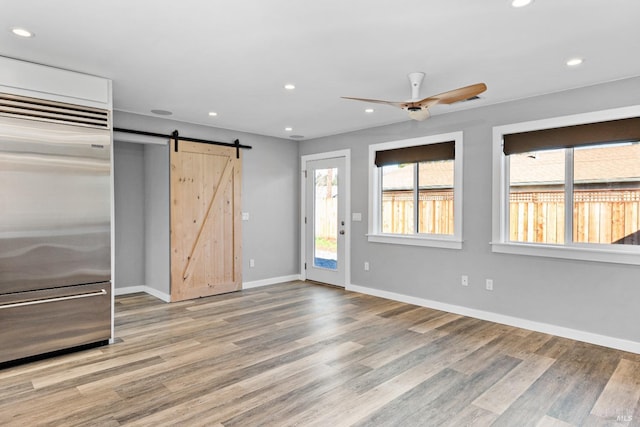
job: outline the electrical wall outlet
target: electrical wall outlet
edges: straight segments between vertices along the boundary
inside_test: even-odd
[[[364,269],[365,271],[369,271],[370,265],[369,267],[369,262],[364,262]]]
[[[254,259],[250,259],[249,263],[251,268],[255,267],[255,261]]]
[[[490,291],[494,290],[493,289],[493,280],[491,279],[486,279],[486,289]]]
[[[469,284],[469,277],[466,275],[462,275],[461,280],[462,287],[463,286],[468,286]]]

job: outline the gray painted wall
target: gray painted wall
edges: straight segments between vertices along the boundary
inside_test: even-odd
[[[352,255],[351,284],[432,300],[607,336],[640,342],[640,311],[637,307],[640,296],[640,267],[627,265],[498,254],[491,253],[492,126],[640,104],[640,77],[575,90],[435,116],[424,122],[408,121],[392,125],[302,142],[300,146],[300,155],[350,148],[352,155],[351,211],[363,213],[362,222],[353,222],[351,239]],[[454,250],[370,243],[366,240],[368,200],[368,148],[369,144],[464,130],[463,250]],[[494,292],[484,290],[485,278],[494,279]],[[462,273],[469,275],[470,285],[463,288],[460,283]],[[370,262],[370,271],[363,271],[364,261]]]
[[[144,284],[144,201],[141,197],[144,193],[144,154],[142,145],[114,141],[114,170],[115,248],[115,286],[122,287],[139,286]]]
[[[249,221],[243,221],[243,281],[247,282],[300,274],[299,256],[299,184],[300,178],[297,142],[248,134],[240,139],[243,144],[251,145],[253,149],[244,151],[243,156],[242,211],[249,213]],[[255,260],[255,265],[252,269],[249,265],[250,258]]]
[[[144,145],[144,193],[142,197],[145,209],[144,220],[144,237],[145,253],[144,257],[145,279],[145,285],[166,295],[170,295],[170,231],[169,208],[170,204],[169,193],[169,145]]]
[[[183,136],[230,142],[238,138],[242,144],[252,146],[252,150],[243,150],[242,197],[242,210],[249,213],[249,221],[242,221],[243,271],[243,282],[266,280],[299,274],[299,178],[298,144],[292,141],[116,111],[114,115],[114,127],[169,134],[177,128]],[[116,215],[123,229],[116,229],[116,270],[122,269],[121,280],[116,281],[116,287],[145,285],[169,295],[169,221],[168,146],[139,144],[120,142],[115,145],[117,165],[114,173],[119,183],[116,187],[116,208],[125,206],[131,199],[143,204],[143,215],[137,210],[122,208]],[[140,278],[140,271],[122,268],[125,251],[131,264],[136,257],[145,277]],[[141,217],[144,230],[143,237],[136,233],[126,233],[126,228],[140,226]],[[138,181],[130,188],[125,187],[125,178],[135,176]],[[255,267],[249,267],[249,259],[255,259]]]

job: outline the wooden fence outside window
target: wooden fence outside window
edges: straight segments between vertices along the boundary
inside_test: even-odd
[[[640,245],[640,190],[578,191],[574,192],[573,227],[574,242],[587,243]],[[564,244],[564,192],[546,192],[545,191],[510,193],[510,241],[558,244]]]
[[[574,242],[610,244],[640,245],[640,190],[583,191],[577,190],[574,194],[575,201],[573,230]],[[565,223],[564,212],[564,193],[560,191],[534,191],[510,193],[510,203],[509,220],[511,241],[557,244],[564,244]],[[421,190],[419,197],[419,225],[421,233],[446,234],[453,234],[454,229],[453,212],[453,191],[445,191]],[[382,210],[382,229],[383,233],[404,234],[414,234],[414,208],[413,191],[383,191]]]
[[[440,234],[447,234],[452,235],[454,231],[454,197],[453,190],[420,190],[418,200],[418,207],[419,233]],[[414,234],[414,196],[412,191],[394,190],[396,191],[384,191],[382,199],[382,232],[397,234]]]

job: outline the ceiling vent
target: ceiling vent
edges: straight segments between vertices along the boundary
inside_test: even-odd
[[[110,129],[109,111],[101,109],[57,102],[15,95],[0,93],[0,115],[4,116],[72,125],[105,129]]]

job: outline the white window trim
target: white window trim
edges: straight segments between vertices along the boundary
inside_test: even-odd
[[[493,127],[493,171],[492,194],[492,252],[523,255],[624,264],[640,265],[640,247],[626,247],[622,245],[602,245],[573,243],[562,245],[556,245],[537,243],[510,242],[508,236],[508,189],[506,179],[506,163],[503,151],[503,135],[513,133],[539,130],[627,118],[640,116],[640,105],[552,118]]]
[[[454,249],[462,249],[462,198],[463,190],[462,186],[463,180],[463,131],[449,133],[401,140],[369,145],[369,178],[368,237],[369,242]],[[454,235],[425,234],[405,235],[381,233],[380,192],[381,194],[379,169],[375,164],[375,156],[377,151],[423,145],[440,143],[453,140],[455,144],[454,175]]]

